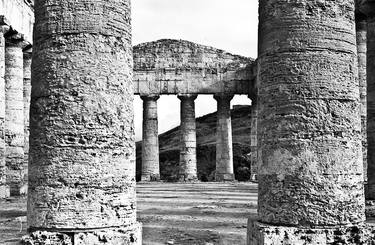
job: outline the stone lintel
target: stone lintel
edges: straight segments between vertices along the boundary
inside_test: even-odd
[[[41,245],[48,245],[52,244],[57,245],[79,245],[92,244],[115,245],[119,244],[128,245],[142,245],[142,227],[140,223],[138,223],[131,226],[125,227],[103,229],[91,231],[72,231],[68,232],[44,231],[38,231],[32,232],[28,235],[22,238],[22,245],[32,245],[36,244]]]
[[[375,240],[375,224],[361,224],[349,226],[338,226],[318,228],[298,227],[279,226],[262,223],[250,218],[248,222],[247,241],[247,245],[294,245],[298,244],[311,245],[345,244],[354,244],[358,245],[363,244],[374,244]]]

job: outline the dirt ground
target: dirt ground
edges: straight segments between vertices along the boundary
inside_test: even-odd
[[[246,229],[248,217],[256,215],[257,201],[257,185],[250,183],[195,183],[191,184],[171,183],[142,183],[137,185],[138,215],[138,221],[143,222],[143,244],[148,245],[170,244],[193,245],[244,245],[246,240]],[[4,201],[0,201],[0,245],[18,244],[19,239],[26,233],[26,198],[21,199],[11,199]]]

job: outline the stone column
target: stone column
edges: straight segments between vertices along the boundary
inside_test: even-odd
[[[4,34],[7,30],[4,26],[0,26],[0,199],[6,198],[10,196],[10,189],[7,183],[6,178],[6,174],[5,149],[5,41]]]
[[[195,107],[195,100],[197,97],[197,95],[181,95],[177,97],[181,100],[181,109],[180,113],[181,117],[180,136],[180,150],[179,181],[197,181],[197,167],[196,144],[196,130]]]
[[[250,134],[251,139],[250,146],[251,154],[250,159],[251,163],[251,178],[250,176],[251,181],[257,181],[257,168],[258,170],[257,161],[258,153],[257,134],[258,114],[258,104],[256,100],[252,100],[251,113],[251,136]]]
[[[264,0],[259,2],[259,69],[258,73],[259,95],[258,140],[259,152],[258,179],[259,183],[258,202],[259,221],[250,222],[249,233],[249,244],[313,244],[317,244],[354,243],[359,239],[366,239],[361,231],[364,219],[364,201],[362,146],[357,56],[354,10],[354,0],[330,1],[314,1]]]
[[[32,234],[24,240],[40,244],[71,244],[142,244],[140,224],[136,220],[135,157],[135,144],[133,114],[132,54],[131,35],[130,0],[88,0],[84,1],[68,0],[35,1],[35,17],[32,71],[32,91],[30,111],[29,189],[28,198],[28,228]]]
[[[368,16],[367,21],[368,21],[367,36],[367,123],[368,157],[368,168],[367,170],[368,186],[366,194],[366,199],[372,201],[372,206],[374,206],[375,200],[375,9],[374,11],[375,6],[363,6],[363,9]],[[375,216],[375,211],[373,211],[371,216]],[[366,12],[371,10],[372,8],[373,12]]]
[[[29,49],[24,51],[23,56],[23,89],[24,111],[24,165],[27,171],[28,164],[29,154],[29,114],[30,110],[31,90],[31,71],[32,51],[33,50]],[[25,183],[27,183],[27,172],[26,170],[25,179]]]
[[[235,179],[234,174],[233,157],[232,134],[231,114],[230,105],[233,95],[227,95],[222,94],[218,95],[213,96],[217,102],[217,119],[216,148],[216,166],[215,181],[232,181]]]
[[[143,122],[142,155],[142,172],[141,181],[156,181],[160,180],[159,155],[158,129],[158,124],[157,101],[160,96],[140,96],[143,101]]]
[[[366,16],[357,12],[356,17],[356,33],[357,41],[358,63],[359,86],[360,92],[360,99],[361,105],[360,109],[361,119],[362,144],[363,157],[364,171],[364,177],[367,181],[367,126],[366,128],[367,120],[367,88],[366,65],[367,41],[367,23]]]
[[[25,179],[27,171],[27,167],[24,162],[24,114],[23,91],[23,53],[22,49],[24,44],[22,35],[17,34],[13,36],[7,37],[6,41],[5,56],[5,141],[6,145],[5,152],[5,158],[7,169],[7,182],[10,188],[10,192],[11,196],[17,196],[21,194],[21,189],[26,184]]]

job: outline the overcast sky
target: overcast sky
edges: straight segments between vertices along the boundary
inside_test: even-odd
[[[139,0],[132,0],[132,7],[133,31],[133,45],[165,38],[176,39],[182,39],[225,50],[231,53],[256,58],[257,54],[257,49],[258,1],[252,0]],[[179,101],[176,96],[162,96],[158,101],[159,125],[159,132],[161,133],[172,128],[180,123]],[[199,96],[196,102],[196,115],[201,116],[216,111],[216,102],[212,96]],[[135,119],[136,139],[141,140],[142,120],[142,102],[138,96],[136,96],[135,104]],[[237,96],[232,100],[232,104],[248,104],[251,102],[244,96]]]

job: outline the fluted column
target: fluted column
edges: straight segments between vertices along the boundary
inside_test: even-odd
[[[30,244],[48,241],[54,244],[142,244],[140,224],[136,220],[135,145],[133,114],[132,52],[131,35],[130,0],[88,0],[84,1],[68,0],[52,0],[48,1],[35,1],[35,16],[32,69],[32,91],[30,111],[30,145],[28,209],[28,230],[32,233],[27,240],[32,240]]]
[[[6,169],[5,154],[5,41],[4,34],[7,29],[5,26],[0,26],[0,199],[10,197],[10,189],[7,183],[6,175],[7,171]]]
[[[20,35],[9,36],[6,40],[5,57],[5,105],[5,141],[6,143],[5,154],[7,170],[7,182],[10,187],[10,194],[16,196],[21,194],[21,189],[26,183],[25,178],[27,171],[27,167],[24,161],[24,114],[23,91],[23,53],[22,49],[24,45],[22,36]]]
[[[159,154],[158,129],[158,124],[157,101],[160,96],[140,96],[143,101],[143,118],[142,153],[142,172],[141,181],[156,181],[160,180]]]
[[[235,179],[234,174],[233,157],[232,134],[231,114],[230,105],[233,95],[227,95],[222,94],[218,95],[213,96],[217,102],[217,106],[216,145],[216,166],[215,181],[232,181]]]
[[[258,201],[259,222],[250,223],[249,230],[250,234],[249,245],[262,244],[312,244],[329,244],[342,243],[342,237],[349,240],[366,238],[361,231],[365,219],[364,204],[362,144],[360,112],[360,102],[357,66],[358,62],[356,40],[354,10],[354,0],[330,1],[314,1],[264,0],[259,2],[259,69],[258,73],[259,95],[258,140],[259,152],[259,162],[258,177],[259,182]]]
[[[179,181],[193,181],[197,180],[197,167],[196,144],[196,130],[195,107],[195,100],[197,97],[197,95],[181,95],[177,97],[181,100],[180,109],[181,120],[180,131],[181,136],[180,141],[180,150],[179,173]]]

